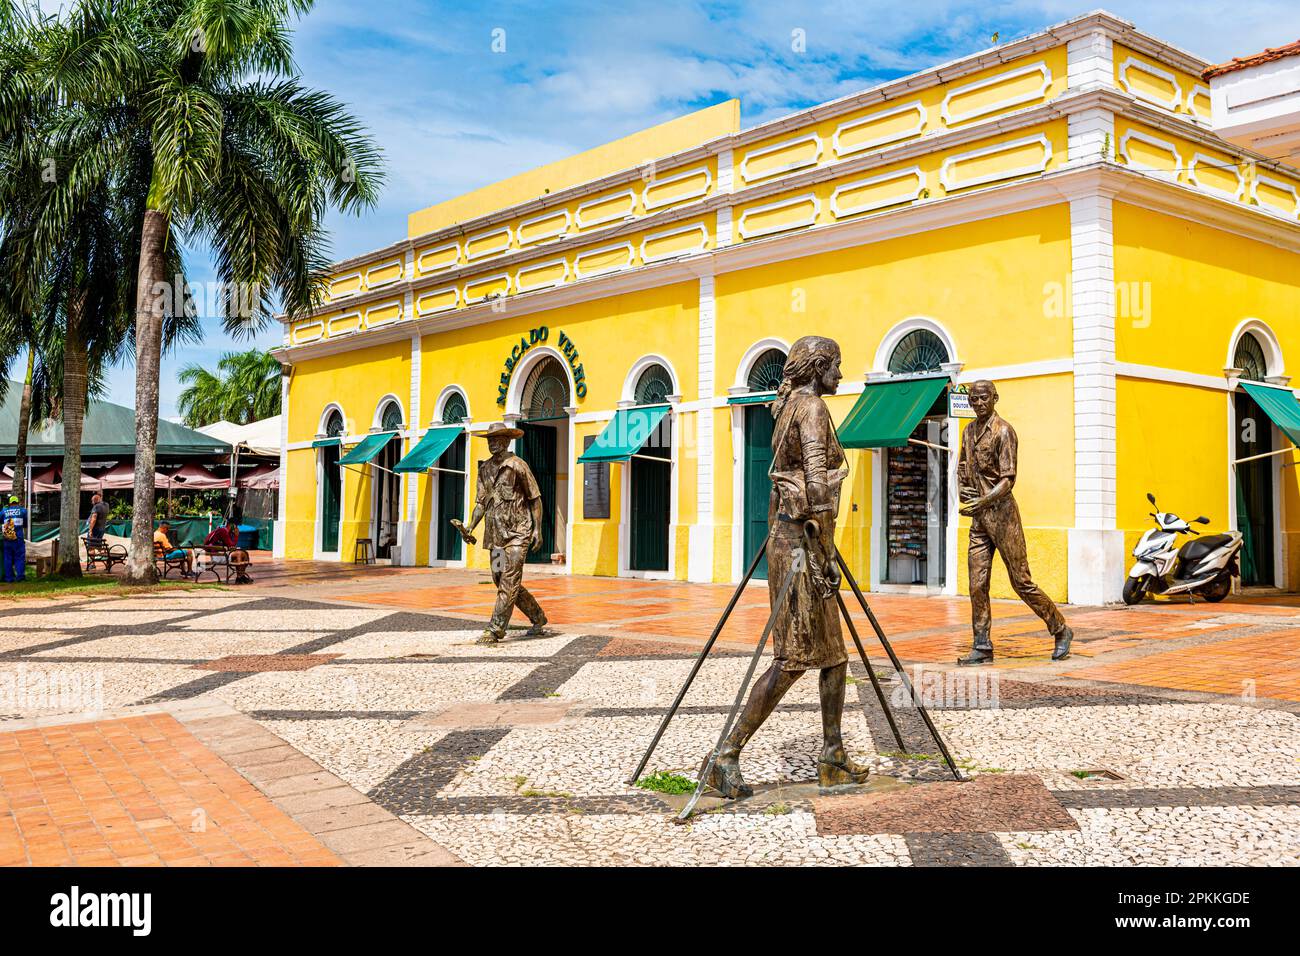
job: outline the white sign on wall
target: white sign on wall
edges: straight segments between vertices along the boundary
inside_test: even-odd
[[[948,394],[949,408],[949,417],[972,419],[977,416],[971,407],[969,399],[969,393],[963,385],[960,391],[956,389],[951,389]]]

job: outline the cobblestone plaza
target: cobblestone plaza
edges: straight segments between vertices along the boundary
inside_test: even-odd
[[[844,794],[819,793],[814,781],[820,729],[815,680],[798,682],[744,754],[746,776],[759,792],[748,801],[706,800],[690,824],[672,822],[685,799],[627,783],[731,589],[722,586],[536,575],[530,583],[552,615],[548,634],[526,639],[521,627],[494,648],[473,644],[493,593],[484,573],[328,566],[288,563],[246,588],[22,601],[0,608],[0,864],[528,865],[1294,865],[1300,861],[1300,609],[1292,597],[1233,598],[1221,605],[1148,604],[1134,608],[1065,609],[1077,636],[1072,658],[1054,665],[1042,625],[1019,604],[995,601],[996,666],[971,673],[949,665],[968,637],[964,599],[873,596],[872,603],[969,783],[955,783],[876,643],[867,648],[897,713],[907,749],[900,751],[859,662],[851,667],[845,743],[874,768],[871,784]],[[647,768],[691,779],[721,726],[762,625],[767,589],[750,588]]]

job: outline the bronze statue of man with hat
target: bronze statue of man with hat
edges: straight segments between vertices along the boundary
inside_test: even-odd
[[[990,580],[994,551],[1000,554],[1016,594],[1043,620],[1054,640],[1053,661],[1068,658],[1073,634],[1054,602],[1032,581],[1022,520],[1012,491],[1017,473],[1018,439],[1014,428],[995,412],[999,392],[991,381],[981,380],[970,385],[969,402],[977,417],[962,432],[958,470],[960,513],[971,518],[968,559],[974,640],[972,650],[956,662],[961,665],[990,664],[994,658],[991,636]]]
[[[452,523],[466,543],[477,543],[471,532],[486,518],[484,545],[490,552],[492,578],[497,588],[497,597],[490,623],[476,643],[495,644],[504,638],[513,610],[517,606],[531,621],[528,636],[542,633],[548,620],[535,598],[522,584],[523,569],[528,553],[541,547],[542,505],[540,488],[527,463],[509,450],[512,441],[523,436],[522,430],[497,422],[480,435],[487,440],[492,457],[478,463],[475,506],[468,527],[453,518]]]

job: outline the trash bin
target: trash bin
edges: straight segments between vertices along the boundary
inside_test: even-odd
[[[259,535],[259,530],[256,526],[238,525],[238,546],[242,549],[249,550],[256,549]]]

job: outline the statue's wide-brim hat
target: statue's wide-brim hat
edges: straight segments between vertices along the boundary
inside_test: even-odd
[[[524,433],[521,429],[510,427],[503,423],[493,423],[486,431],[477,433],[478,437],[489,439],[496,437],[501,437],[511,439],[517,439],[522,437]]]

